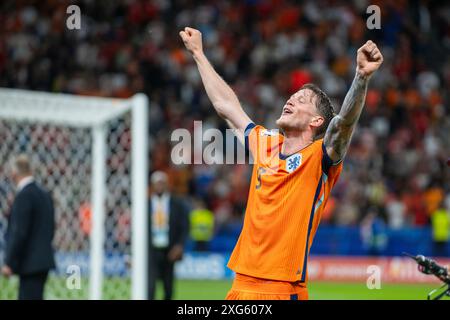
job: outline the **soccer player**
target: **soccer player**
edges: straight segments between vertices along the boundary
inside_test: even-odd
[[[355,78],[345,98],[339,114],[335,116],[330,98],[314,84],[305,85],[287,100],[276,123],[283,134],[253,123],[241,106],[234,92],[216,72],[203,53],[201,32],[192,28],[187,27],[179,33],[185,45],[194,58],[207,94],[217,112],[237,134],[255,159],[243,229],[227,266],[237,274],[226,299],[261,300],[283,299],[287,300],[308,299],[307,285],[307,261],[310,248],[328,197],[342,170],[342,162],[350,143],[351,137],[363,108],[369,79],[383,62],[382,54],[373,41],[367,41],[357,52],[357,64]]]

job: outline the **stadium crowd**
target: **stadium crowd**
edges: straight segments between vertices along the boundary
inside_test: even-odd
[[[330,198],[322,222],[339,225],[358,225],[368,212],[378,212],[392,228],[429,224],[431,215],[444,205],[450,210],[450,171],[446,164],[450,151],[450,59],[450,5],[437,1],[305,1],[299,6],[296,1],[274,0],[220,1],[171,1],[167,0],[75,1],[81,8],[81,30],[69,30],[66,26],[66,9],[73,1],[1,1],[0,9],[0,87],[8,87],[101,96],[129,97],[138,92],[146,93],[150,100],[151,171],[162,170],[169,173],[174,191],[191,198],[203,198],[214,214],[217,225],[240,221],[245,210],[251,168],[247,165],[191,165],[175,166],[171,160],[171,132],[179,127],[193,130],[193,120],[203,120],[203,129],[218,127],[223,132],[227,126],[215,113],[206,95],[193,60],[183,47],[178,32],[187,25],[202,30],[205,51],[218,72],[232,85],[245,109],[256,123],[273,128],[286,99],[306,82],[315,82],[331,97],[337,112],[354,75],[356,51],[367,39],[372,39],[382,50],[385,60],[382,68],[371,81],[364,111],[344,164],[344,171]],[[369,30],[366,26],[368,4],[378,4],[381,10],[381,29]]]

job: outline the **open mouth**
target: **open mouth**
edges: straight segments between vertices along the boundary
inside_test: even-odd
[[[294,113],[292,111],[292,110],[287,107],[284,107],[283,110],[282,115],[286,115]]]

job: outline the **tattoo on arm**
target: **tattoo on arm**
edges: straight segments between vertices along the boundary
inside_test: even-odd
[[[350,143],[352,134],[361,114],[364,105],[368,84],[368,79],[357,74],[354,79],[352,84],[345,98],[341,109],[338,115],[333,118],[329,125],[324,138],[324,143],[327,149],[327,153],[333,161],[339,161],[344,157]]]

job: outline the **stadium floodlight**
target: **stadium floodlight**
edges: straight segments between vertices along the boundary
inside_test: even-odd
[[[148,127],[148,100],[144,94],[137,94],[129,99],[119,99],[82,96],[0,88],[0,198],[0,212],[8,211],[14,188],[7,178],[6,165],[14,155],[25,152],[30,156],[38,180],[52,193],[55,202],[56,224],[54,245],[59,269],[51,276],[46,291],[47,298],[88,298],[92,299],[113,298],[145,299],[147,287],[147,225]],[[80,266],[81,287],[70,287],[67,267]],[[0,265],[4,251],[5,214],[0,214]],[[131,255],[132,259],[130,264],[127,258]]]

